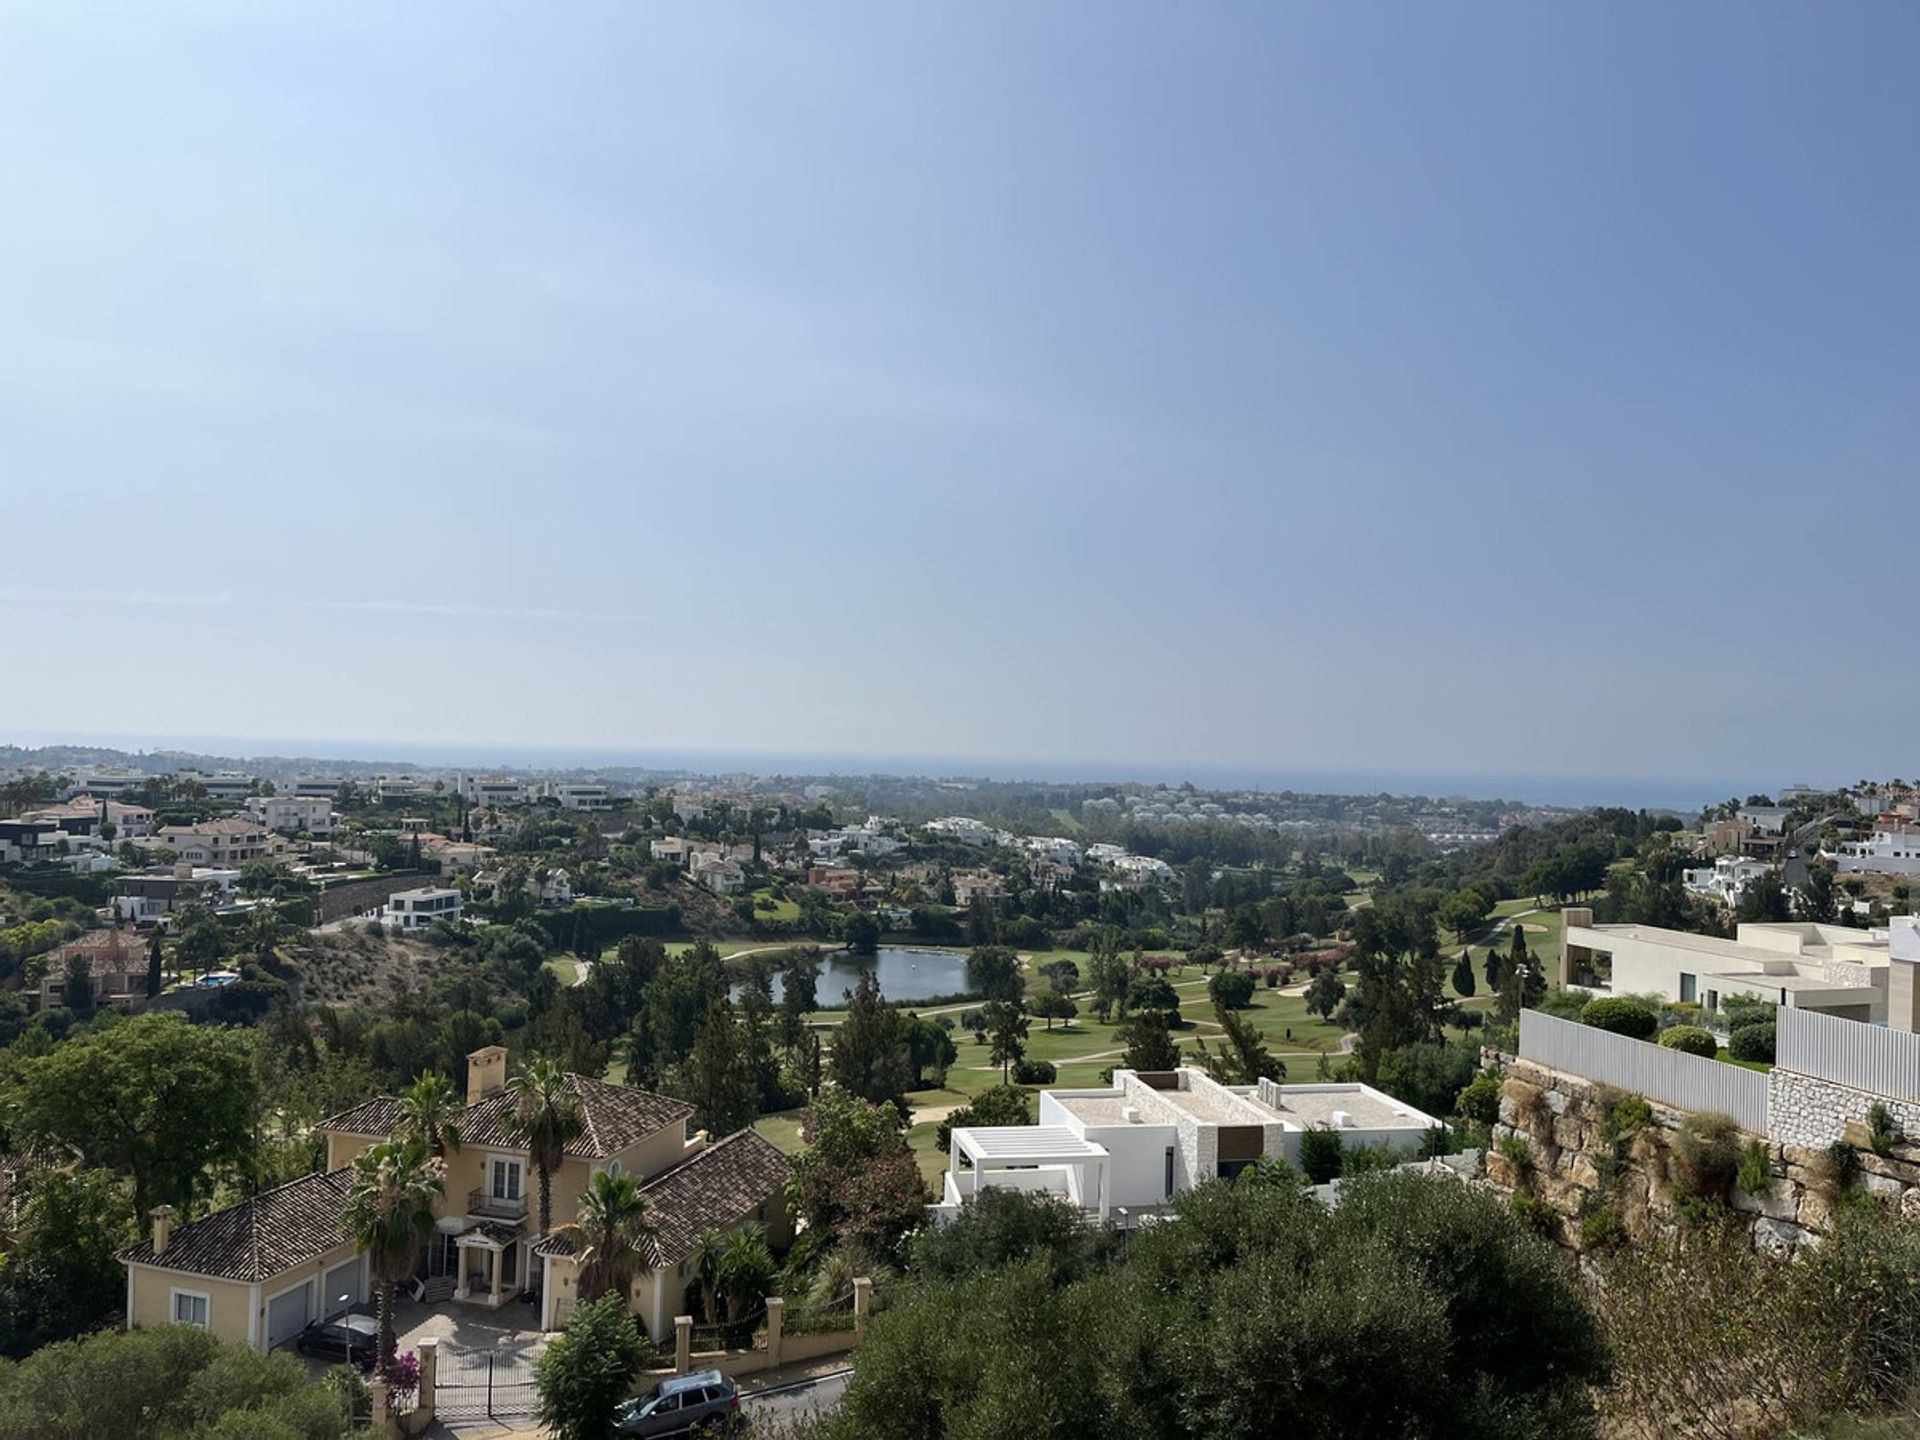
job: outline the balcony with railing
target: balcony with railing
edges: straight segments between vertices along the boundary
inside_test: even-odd
[[[476,1188],[469,1192],[467,1210],[468,1215],[515,1220],[525,1217],[527,1210],[526,1195],[509,1198],[491,1195],[485,1188]]]

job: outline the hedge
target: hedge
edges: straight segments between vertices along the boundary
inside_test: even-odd
[[[1776,1047],[1776,1025],[1771,1019],[1751,1022],[1731,1031],[1728,1049],[1733,1058],[1744,1061],[1774,1063]]]
[[[1623,997],[1600,997],[1586,1003],[1580,1011],[1580,1022],[1591,1027],[1641,1040],[1651,1040],[1658,1029],[1658,1018],[1654,1011],[1638,1001]]]
[[[1714,1058],[1718,1050],[1718,1042],[1711,1032],[1702,1027],[1689,1025],[1676,1025],[1659,1034],[1658,1043],[1663,1047],[1710,1059]]]

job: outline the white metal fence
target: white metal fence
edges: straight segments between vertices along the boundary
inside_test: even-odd
[[[1739,1067],[1695,1056],[1531,1010],[1521,1012],[1519,1051],[1522,1058],[1636,1093],[1681,1110],[1723,1112],[1749,1133],[1765,1135],[1768,1127],[1768,1081],[1765,1075]]]
[[[1779,1067],[1890,1098],[1920,1101],[1920,1035],[1895,1031],[1870,1024],[1794,1008],[1780,1008],[1776,1013],[1776,1063]]]

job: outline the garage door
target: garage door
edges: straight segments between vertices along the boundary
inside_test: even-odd
[[[320,1312],[323,1317],[329,1317],[362,1302],[366,1299],[361,1260],[356,1258],[328,1270],[323,1277],[320,1302]]]
[[[310,1320],[310,1304],[312,1285],[310,1280],[306,1285],[271,1300],[268,1305],[267,1324],[267,1336],[269,1349],[293,1340]]]

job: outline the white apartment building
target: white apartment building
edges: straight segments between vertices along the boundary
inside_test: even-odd
[[[1864,1022],[1883,1023],[1888,1017],[1889,929],[1868,930],[1807,922],[1740,923],[1733,940],[1641,925],[1593,925],[1590,909],[1565,909],[1558,977],[1562,985],[1622,994],[1647,994],[1715,1010],[1728,995],[1750,995],[1784,1006],[1809,1009]]]
[[[266,827],[253,817],[229,816],[188,825],[162,826],[155,837],[161,844],[173,850],[181,862],[212,867],[237,867],[249,861],[269,854],[277,843]]]
[[[938,838],[953,840],[972,846],[985,846],[994,843],[998,833],[992,826],[971,817],[951,816],[927,822],[922,828],[928,833]]]
[[[211,800],[236,801],[246,798],[258,778],[248,773],[234,771],[202,772],[189,768],[174,772],[176,780],[199,784]]]
[[[379,776],[374,782],[376,797],[383,803],[396,800],[410,799],[427,791],[430,787],[417,776]]]
[[[1877,830],[1869,840],[1840,842],[1838,850],[1826,856],[1840,873],[1866,873],[1908,877],[1920,875],[1920,832],[1904,830]]]
[[[63,791],[63,798],[70,799],[81,794],[88,794],[98,797],[115,797],[146,784],[152,777],[144,773],[123,767],[105,766],[101,767],[84,767],[74,771],[70,782]]]
[[[404,931],[425,929],[437,922],[457,923],[462,917],[462,896],[458,890],[440,887],[424,887],[393,893],[381,913],[381,921],[388,927]]]
[[[318,837],[329,837],[335,829],[331,802],[328,798],[291,795],[253,797],[247,804],[248,812],[269,830],[289,835],[303,832]]]
[[[297,776],[282,788],[284,794],[303,799],[322,799],[330,801],[336,799],[343,781],[337,777],[309,776]]]
[[[1362,1083],[1288,1085],[1266,1080],[1254,1086],[1224,1086],[1196,1067],[1182,1067],[1173,1071],[1152,1073],[1117,1069],[1110,1088],[1041,1091],[1037,1125],[955,1128],[941,1200],[928,1208],[935,1222],[950,1221],[981,1188],[1008,1188],[1063,1197],[1102,1221],[1130,1222],[1144,1214],[1154,1214],[1186,1190],[1217,1178],[1230,1178],[1265,1157],[1298,1163],[1301,1138],[1309,1129],[1339,1132],[1345,1148],[1382,1147],[1415,1157],[1441,1122]]]
[[[526,804],[530,798],[530,787],[527,781],[503,775],[480,776],[461,774],[457,781],[458,793],[470,803],[492,807],[516,806]]]
[[[609,787],[605,784],[589,782],[555,782],[546,783],[544,794],[558,801],[563,810],[582,812],[604,812],[614,808],[614,798]]]

